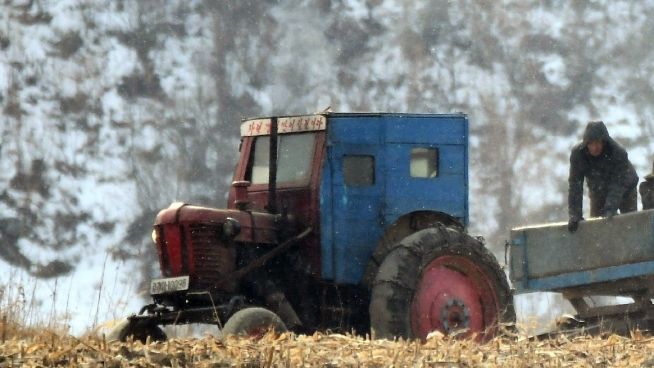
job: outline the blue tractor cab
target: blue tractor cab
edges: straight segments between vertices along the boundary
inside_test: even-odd
[[[401,218],[409,218],[414,222],[437,220],[447,224],[457,224],[461,229],[468,223],[468,120],[465,114],[329,114],[327,128],[327,152],[322,168],[320,191],[322,277],[340,283],[359,284],[364,276],[366,268],[380,238]]]

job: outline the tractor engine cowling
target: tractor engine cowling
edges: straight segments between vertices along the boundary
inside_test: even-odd
[[[153,237],[157,248],[162,276],[167,277],[189,276],[189,290],[228,293],[234,292],[238,285],[234,275],[236,270],[237,256],[236,243],[275,244],[277,240],[274,224],[274,216],[266,213],[251,213],[235,210],[224,210],[193,206],[181,203],[174,203],[168,208],[163,210],[158,214],[154,224]]]
[[[222,239],[222,226],[213,224],[167,224],[155,226],[157,237],[157,248],[161,270],[163,277],[190,276],[190,289],[199,290],[223,291],[232,292],[235,286],[230,281],[230,276],[235,271],[236,259],[234,246]]]

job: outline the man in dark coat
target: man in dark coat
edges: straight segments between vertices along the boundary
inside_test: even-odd
[[[654,209],[654,163],[653,165],[652,172],[643,178],[646,180],[640,184],[639,189],[644,210],[650,209]]]
[[[579,222],[583,220],[582,204],[583,200],[583,183],[586,178],[589,191],[591,217],[603,216],[610,218],[614,216],[619,209],[621,214],[637,210],[637,191],[638,177],[634,168],[628,159],[628,155],[624,148],[611,138],[606,127],[602,121],[588,122],[583,137],[583,141],[573,147],[570,157],[569,192],[568,200],[569,212],[569,220],[568,227],[571,232],[576,231]]]

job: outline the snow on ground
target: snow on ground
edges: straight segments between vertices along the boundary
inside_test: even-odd
[[[139,279],[130,275],[134,270],[133,265],[112,259],[108,253],[111,248],[121,241],[126,231],[124,220],[125,214],[132,212],[136,189],[130,184],[103,183],[89,178],[85,180],[72,181],[68,184],[80,191],[80,208],[89,209],[93,218],[114,223],[116,227],[112,233],[99,233],[96,228],[86,225],[79,225],[77,230],[86,243],[91,243],[90,247],[73,247],[60,250],[38,246],[24,238],[18,241],[24,253],[28,258],[41,264],[45,264],[54,259],[62,259],[73,262],[74,270],[69,274],[52,279],[37,279],[20,270],[8,265],[4,262],[0,262],[0,284],[15,288],[22,287],[27,291],[29,310],[28,323],[41,321],[46,316],[56,316],[55,326],[67,325],[73,334],[79,335],[100,322],[120,318],[136,312],[143,305],[144,290],[136,290]],[[56,210],[60,203],[55,201],[46,203],[39,211],[45,214]]]
[[[3,306],[18,312],[15,316],[28,326],[47,326],[66,329],[74,335],[79,336],[91,330],[96,324],[125,317],[138,312],[144,303],[139,296],[142,292],[136,289],[136,278],[130,277],[131,268],[124,263],[111,260],[104,251],[99,251],[84,258],[71,274],[53,279],[39,279],[29,275],[24,271],[0,262],[0,284],[5,286],[0,303],[11,304]]]

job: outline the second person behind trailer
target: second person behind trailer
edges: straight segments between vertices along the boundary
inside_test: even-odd
[[[652,172],[644,177],[645,181],[640,184],[639,189],[644,210],[650,209],[654,209],[654,164],[653,162]]]

